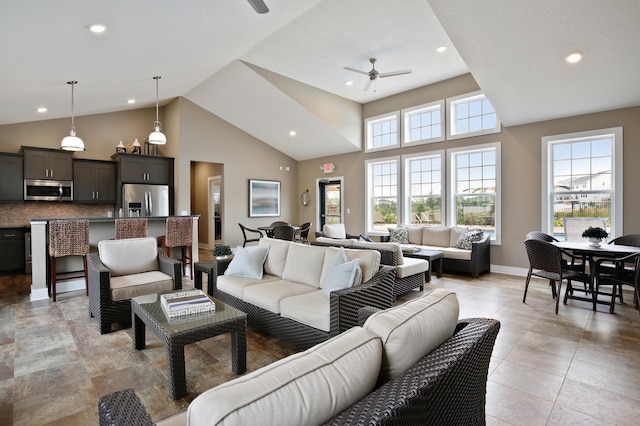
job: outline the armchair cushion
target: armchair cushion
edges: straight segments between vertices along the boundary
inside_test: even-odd
[[[158,257],[157,240],[151,236],[144,238],[137,238],[114,240],[103,240],[98,243],[98,249],[100,260],[111,272],[112,277],[142,273],[159,269],[157,257]]]
[[[173,290],[174,285],[171,277],[159,271],[150,271],[137,274],[125,275],[110,278],[110,283],[111,297],[113,301],[127,300],[137,296],[152,294]]]

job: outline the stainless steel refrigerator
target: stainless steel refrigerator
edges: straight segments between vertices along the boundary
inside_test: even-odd
[[[126,184],[122,185],[122,205],[124,216],[129,217],[160,216],[169,216],[169,185]]]

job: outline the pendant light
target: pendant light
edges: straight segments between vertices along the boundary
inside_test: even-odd
[[[156,120],[154,123],[154,131],[150,133],[148,139],[148,143],[153,144],[159,145],[163,145],[167,143],[166,136],[162,133],[159,120],[158,103],[158,81],[162,76],[156,76],[152,78],[156,81]]]
[[[61,143],[61,149],[69,151],[85,151],[85,147],[83,142],[80,138],[76,136],[76,132],[74,120],[74,85],[77,84],[77,81],[69,81],[66,83],[71,85],[72,92],[71,113],[71,126],[70,135],[64,138]]]

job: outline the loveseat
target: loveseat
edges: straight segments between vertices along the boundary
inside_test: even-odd
[[[468,274],[475,278],[485,272],[490,272],[490,236],[486,233],[470,228],[439,226],[410,226],[391,231],[389,237],[380,237],[384,241],[396,241],[406,248],[413,246],[428,250],[439,250],[443,252],[443,270],[448,273],[461,274]],[[468,239],[463,237],[469,235]]]
[[[137,238],[99,241],[98,246],[98,252],[88,253],[89,314],[98,320],[101,334],[111,333],[112,323],[119,323],[124,327],[131,326],[131,304],[130,299],[137,296],[175,290],[182,288],[182,268],[180,262],[158,253],[157,240],[151,237]]]
[[[430,425],[485,425],[485,406],[486,384],[491,354],[500,325],[498,321],[489,319],[458,320],[458,303],[455,293],[440,288],[426,295],[390,309],[375,312],[360,326],[351,329],[302,353],[298,353],[206,391],[195,398],[186,411],[160,421],[158,425],[245,425],[254,424],[309,425],[325,424],[336,425],[411,424]],[[141,401],[131,388],[101,397],[98,404],[100,425],[150,425],[154,424]],[[377,311],[364,307],[362,311]]]
[[[236,248],[233,259],[221,276],[216,270],[212,278],[212,296],[247,313],[249,325],[280,337],[301,348],[307,348],[349,329],[358,324],[358,309],[364,306],[373,306],[384,309],[390,307],[393,301],[394,268],[380,264],[380,253],[373,250],[339,249],[335,247],[320,247],[263,237],[255,247]],[[343,261],[340,265],[334,264],[339,254]],[[264,260],[257,255],[261,250],[265,252]]]

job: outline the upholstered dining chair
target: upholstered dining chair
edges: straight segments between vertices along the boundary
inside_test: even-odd
[[[529,285],[532,275],[550,280],[555,298],[555,311],[556,315],[558,312],[562,281],[569,280],[568,287],[571,280],[586,282],[590,282],[590,277],[582,272],[569,269],[563,259],[563,251],[559,248],[550,242],[536,239],[527,239],[524,243],[530,266],[527,276],[523,298],[523,303],[525,303]],[[557,282],[557,290],[555,287]]]
[[[143,238],[147,236],[147,218],[124,218],[122,219],[115,219],[115,239],[136,238]]]
[[[273,232],[273,238],[278,239],[290,241],[295,241],[295,228],[289,225],[282,225],[274,227]]]
[[[167,256],[171,258],[171,248],[180,248],[181,252],[180,260],[182,264],[182,272],[186,275],[186,265],[190,264],[190,279],[193,279],[192,247],[193,243],[193,218],[189,217],[169,217],[166,221],[166,235],[163,244],[166,249]]]
[[[65,220],[53,220],[48,223],[49,241],[49,251],[51,270],[51,291],[54,303],[57,301],[57,282],[62,280],[57,278],[57,259],[69,256],[82,256],[83,260],[86,295],[89,295],[88,282],[87,255],[90,249],[89,244],[89,224],[88,220],[78,220],[69,219]],[[66,279],[72,279],[76,277],[63,278]]]
[[[309,234],[312,224],[311,222],[307,222],[301,225],[296,237],[295,240],[299,242],[309,244]]]
[[[243,247],[245,247],[247,243],[256,242],[258,242],[263,236],[262,232],[260,230],[249,228],[245,226],[240,223],[238,223],[239,226],[242,232],[244,240],[243,245]],[[252,234],[257,234],[255,235],[250,235]]]

